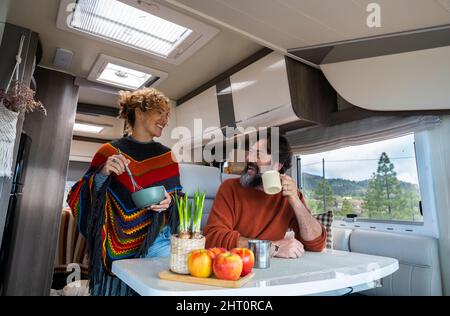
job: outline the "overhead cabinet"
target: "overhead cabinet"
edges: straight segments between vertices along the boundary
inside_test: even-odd
[[[211,87],[200,94],[179,105],[176,110],[178,126],[187,126],[194,137],[201,137],[201,130],[194,131],[194,119],[202,119],[203,128],[210,127],[224,128],[225,126],[252,127],[269,127],[282,125],[300,121],[304,122],[308,125],[327,124],[331,113],[336,110],[337,97],[335,91],[329,84],[320,70],[311,67],[277,53],[273,52],[235,73],[215,86]],[[220,101],[225,95],[232,95],[226,102]]]
[[[216,130],[220,128],[220,124],[216,87],[213,86],[191,99],[176,107],[176,115],[177,127],[184,127],[189,130],[191,138],[195,139],[200,138],[200,140],[205,129],[212,130]]]
[[[256,127],[277,125],[287,123],[298,119],[292,107],[285,59],[282,54],[272,53],[243,69],[230,77],[232,94],[236,124],[239,126],[248,127],[252,126]]]

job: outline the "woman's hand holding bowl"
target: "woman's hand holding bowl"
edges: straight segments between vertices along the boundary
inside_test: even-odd
[[[158,204],[152,205],[146,209],[151,210],[158,212],[164,211],[169,208],[172,199],[170,195],[166,190],[165,193],[165,199],[163,200]]]

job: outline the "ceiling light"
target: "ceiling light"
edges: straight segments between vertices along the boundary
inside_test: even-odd
[[[100,75],[97,80],[104,83],[116,84],[127,88],[136,89],[140,87],[146,83],[153,75],[141,72],[128,68],[117,65],[112,63],[108,63]]]
[[[75,123],[74,125],[74,129],[72,130],[79,132],[96,133],[100,133],[104,128],[105,127],[97,125],[82,123]]]
[[[75,7],[69,26],[78,30],[135,48],[155,53],[162,56],[167,56],[185,39],[192,33],[192,30],[116,0],[78,0]]]
[[[119,59],[104,55],[100,55],[88,77],[89,80],[103,83],[108,85],[133,90],[143,87],[155,86],[167,77],[167,73]]]

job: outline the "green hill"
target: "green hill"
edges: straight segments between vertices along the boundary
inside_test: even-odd
[[[342,196],[351,196],[355,197],[358,196],[362,197],[365,193],[367,189],[369,180],[358,181],[354,181],[340,178],[335,178],[333,179],[327,179],[331,186],[335,195]],[[304,185],[303,189],[306,191],[314,191],[318,183],[323,177],[307,173],[303,173],[303,180],[302,182]],[[402,181],[400,181],[400,186],[402,190],[406,192],[411,190],[418,191],[418,185]]]

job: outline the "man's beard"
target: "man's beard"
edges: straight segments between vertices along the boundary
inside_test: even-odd
[[[262,175],[260,172],[260,168],[256,164],[249,162],[246,166],[240,178],[240,182],[242,186],[247,187],[251,187],[253,188],[258,187],[262,185]],[[250,175],[249,176],[248,171],[251,166],[254,169],[255,173],[254,175]]]

